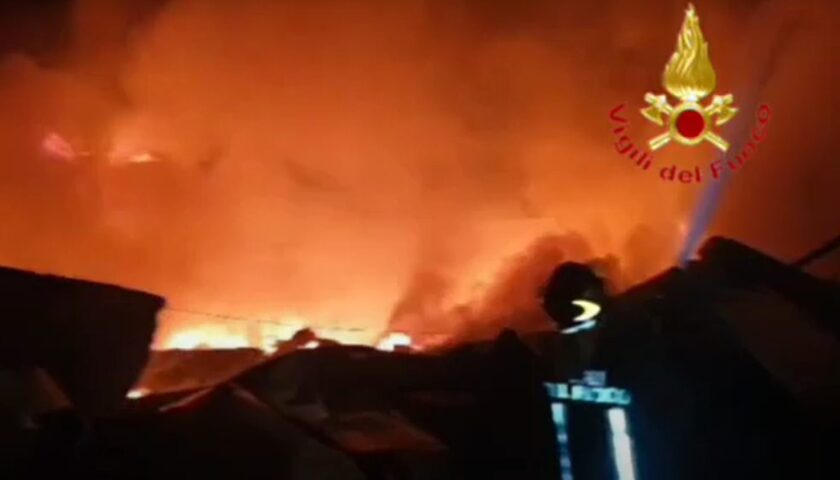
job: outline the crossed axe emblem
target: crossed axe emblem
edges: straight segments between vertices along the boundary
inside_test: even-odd
[[[705,140],[711,143],[722,151],[726,151],[729,146],[728,142],[709,128],[712,119],[716,126],[723,125],[733,118],[739,109],[732,106],[733,100],[732,94],[714,96],[707,106],[700,105],[697,101],[683,101],[675,106],[669,104],[665,95],[656,95],[646,92],[645,99],[649,106],[641,110],[642,115],[651,122],[661,126],[665,126],[665,116],[668,121],[668,130],[650,140],[649,145],[653,151],[663,147],[673,140],[685,145],[695,145]]]

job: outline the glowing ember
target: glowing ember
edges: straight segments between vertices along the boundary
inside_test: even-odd
[[[250,345],[247,338],[226,332],[220,329],[202,328],[181,331],[176,333],[166,342],[165,349],[189,350],[204,349],[227,349],[248,348]]]
[[[41,143],[42,149],[49,155],[68,161],[74,160],[78,155],[77,153],[70,143],[58,134],[54,132],[50,132],[43,139]]]
[[[299,349],[314,349],[323,346],[325,342],[347,345],[368,345],[384,351],[418,348],[411,336],[402,332],[393,332],[377,335],[376,331],[333,327],[306,327],[304,320],[293,316],[288,318],[296,321],[272,323],[267,322],[244,325],[240,322],[192,324],[188,327],[178,328],[168,332],[162,332],[160,337],[156,340],[154,348],[161,350],[232,349],[247,348],[258,348],[267,354],[274,353],[283,342],[295,340],[302,330],[310,330],[310,339],[302,339]]]
[[[130,399],[136,399],[141,398],[151,393],[149,389],[143,388],[139,388],[137,389],[133,389],[125,396]]]
[[[374,345],[382,333],[376,329],[353,328],[336,325],[324,325],[316,320],[311,320],[293,312],[276,313],[272,312],[249,313],[238,315],[226,315],[191,309],[170,308],[162,311],[161,320],[162,327],[157,333],[152,346],[157,350],[179,349],[183,350],[216,349],[257,348],[268,354],[274,353],[284,342],[294,340],[299,346],[314,340],[328,341],[346,345]]]
[[[407,334],[400,332],[391,332],[381,339],[376,346],[377,349],[385,351],[394,351],[401,348],[412,348],[412,338]]]
[[[116,165],[135,164],[155,162],[161,160],[158,156],[151,152],[147,151],[132,151],[128,152],[117,148],[115,148],[110,151],[107,156],[111,165]]]
[[[77,151],[72,144],[59,134],[55,132],[50,132],[41,140],[41,147],[46,154],[67,161],[73,161],[80,157],[91,155],[91,152],[83,151]],[[150,151],[135,149],[128,149],[117,147],[112,147],[106,155],[111,165],[121,165],[133,163],[146,163],[155,162],[161,160],[160,156]]]
[[[141,152],[132,155],[128,158],[129,162],[134,163],[146,163],[151,162],[156,160],[155,156],[149,152]]]

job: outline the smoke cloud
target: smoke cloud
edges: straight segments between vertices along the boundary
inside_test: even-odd
[[[558,261],[600,259],[618,289],[674,263],[699,188],[665,182],[616,155],[606,113],[621,102],[640,107],[644,91],[660,91],[660,74],[672,50],[685,5],[680,2],[525,2],[332,0],[211,2],[192,0],[114,2],[89,0],[53,7],[61,21],[39,26],[53,37],[51,49],[23,34],[5,42],[0,64],[0,195],[4,224],[0,237],[0,262],[151,290],[167,296],[173,307],[225,314],[239,319],[169,313],[157,337],[162,347],[180,330],[213,323],[253,338],[265,324],[245,319],[361,329],[367,341],[389,326],[410,331],[485,335],[502,325],[536,329],[545,320],[537,309],[538,288]],[[769,139],[755,162],[738,174],[713,232],[731,235],[784,256],[809,248],[836,228],[838,170],[828,120],[838,94],[824,73],[832,58],[826,46],[835,41],[826,19],[838,12],[831,2],[781,2],[776,15],[801,22],[807,32],[789,46],[766,93],[775,113]],[[761,1],[732,6],[717,0],[696,5],[723,91],[730,91],[752,73],[749,53],[776,32],[747,22]],[[57,132],[82,155],[66,161],[44,154],[40,143],[48,132]],[[711,150],[662,153],[662,161],[690,163],[712,155]],[[639,140],[651,135],[640,118],[632,120]],[[120,161],[139,152],[151,152],[150,161]]]

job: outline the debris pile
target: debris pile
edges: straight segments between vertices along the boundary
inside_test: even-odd
[[[154,351],[146,364],[157,313],[165,303],[161,297],[100,284],[0,269],[5,334],[0,349],[0,478],[40,478],[49,473],[100,478],[263,478],[343,480],[556,479],[574,470],[574,478],[600,480],[616,474],[598,403],[597,387],[587,387],[608,381],[619,402],[634,443],[637,479],[772,478],[774,473],[817,472],[825,466],[840,424],[839,405],[840,352],[836,319],[840,311],[838,287],[727,239],[712,239],[701,251],[701,258],[680,269],[674,268],[621,294],[608,298],[599,281],[581,264],[560,266],[548,282],[543,303],[561,328],[523,336],[506,329],[493,341],[456,346],[444,351],[412,351],[398,334],[388,350],[323,342],[311,349],[312,335],[300,334],[270,355],[253,350]],[[555,416],[559,401],[572,420],[559,432]],[[584,317],[590,329],[565,328]]]

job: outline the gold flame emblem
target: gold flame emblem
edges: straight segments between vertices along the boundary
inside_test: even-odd
[[[649,106],[641,110],[642,115],[651,122],[661,126],[666,126],[663,117],[667,117],[668,130],[650,140],[649,145],[653,151],[663,147],[673,140],[684,145],[696,145],[706,140],[725,152],[729,146],[728,142],[709,128],[713,120],[716,127],[725,124],[738,112],[732,105],[734,99],[732,94],[715,95],[706,106],[702,106],[699,102],[713,92],[716,86],[716,74],[709,58],[708,45],[701,31],[698,17],[693,5],[689,4],[677,42],[676,49],[666,66],[663,75],[663,87],[674,97],[681,101],[675,106],[670,105],[665,94],[646,93],[645,99]]]

